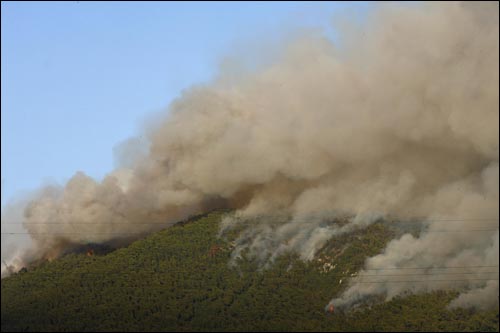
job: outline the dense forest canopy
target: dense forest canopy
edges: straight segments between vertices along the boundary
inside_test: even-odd
[[[319,252],[313,260],[304,262],[292,253],[279,257],[273,265],[264,269],[243,253],[235,266],[228,265],[233,243],[240,230],[234,230],[218,238],[220,221],[227,212],[214,212],[156,233],[127,247],[105,254],[85,251],[67,255],[59,259],[26,269],[2,280],[2,331],[213,331],[286,331],[290,330],[311,331],[401,331],[499,331],[498,308],[485,311],[459,308],[450,310],[446,306],[459,293],[455,290],[399,296],[388,302],[375,298],[347,312],[325,312],[325,306],[332,297],[341,293],[362,266],[366,258],[380,252],[397,230],[380,223],[331,240]]]

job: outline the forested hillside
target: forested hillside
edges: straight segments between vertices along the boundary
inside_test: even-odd
[[[85,253],[67,255],[62,258],[16,274],[2,280],[1,331],[175,331],[219,330],[258,331],[381,331],[499,331],[498,309],[479,311],[468,309],[447,310],[446,306],[456,294],[451,291],[401,297],[385,303],[378,302],[346,313],[325,313],[324,306],[347,285],[347,277],[361,267],[365,258],[381,251],[394,232],[378,222],[365,229],[331,240],[312,262],[305,263],[290,255],[282,257],[270,269],[262,270],[250,259],[242,259],[236,267],[230,267],[228,263],[236,231],[223,238],[217,238],[222,212],[216,212],[158,232],[129,246],[104,255]]]

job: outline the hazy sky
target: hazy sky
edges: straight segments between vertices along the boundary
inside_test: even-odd
[[[173,98],[190,85],[211,79],[224,57],[245,49],[252,49],[254,55],[258,57],[260,41],[265,40],[268,44],[297,28],[310,27],[323,28],[330,37],[335,36],[330,26],[333,15],[356,5],[361,13],[369,6],[365,3],[306,3],[302,2],[214,3],[183,3],[129,2],[117,3],[1,2],[1,155],[2,206],[16,195],[49,182],[62,184],[78,170],[99,179],[113,168],[113,146],[136,134],[148,115],[165,109]]]

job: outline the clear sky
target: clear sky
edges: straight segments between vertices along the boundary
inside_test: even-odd
[[[98,180],[113,168],[113,146],[137,133],[148,114],[165,109],[181,90],[193,84],[210,80],[216,72],[220,62],[225,56],[246,43],[258,44],[260,39],[278,38],[291,29],[305,27],[323,28],[329,36],[335,36],[330,26],[333,14],[352,6],[359,7],[361,11],[369,6],[365,3],[256,2],[252,3],[204,2],[195,3],[151,2],[1,2],[1,158],[2,206],[16,195],[49,182],[64,183],[77,171],[83,171]]]

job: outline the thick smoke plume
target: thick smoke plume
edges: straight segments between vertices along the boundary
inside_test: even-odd
[[[368,225],[379,218],[389,216],[402,220],[419,218],[423,230],[419,237],[405,234],[391,241],[383,253],[367,260],[365,268],[333,304],[350,307],[374,295],[388,299],[405,292],[458,287],[466,290],[450,305],[487,307],[498,302],[498,274],[485,281],[479,268],[471,272],[455,271],[456,275],[430,275],[416,283],[385,278],[383,283],[365,283],[376,268],[435,267],[425,272],[439,272],[439,267],[498,266],[499,168],[499,31],[498,2],[475,3],[432,3],[420,5],[382,4],[371,12],[361,28],[343,27],[339,46],[316,32],[306,33],[286,44],[276,62],[240,76],[224,70],[212,84],[193,87],[173,102],[165,119],[145,133],[148,149],[138,148],[136,139],[131,141],[132,148],[121,147],[119,151],[126,164],[98,182],[79,172],[63,188],[46,187],[26,206],[22,220],[37,246],[32,252],[47,257],[60,255],[69,244],[100,243],[147,233],[169,225],[189,215],[220,207],[233,209],[236,213],[223,222],[223,231],[245,220],[247,227],[238,240],[234,256],[246,249],[265,265],[282,253],[295,250],[304,260],[310,260],[328,239]],[[348,224],[325,223],[337,217],[348,218]],[[140,158],[127,155],[127,151],[140,152]],[[489,232],[479,231],[487,223]],[[409,275],[415,270],[400,270]]]

